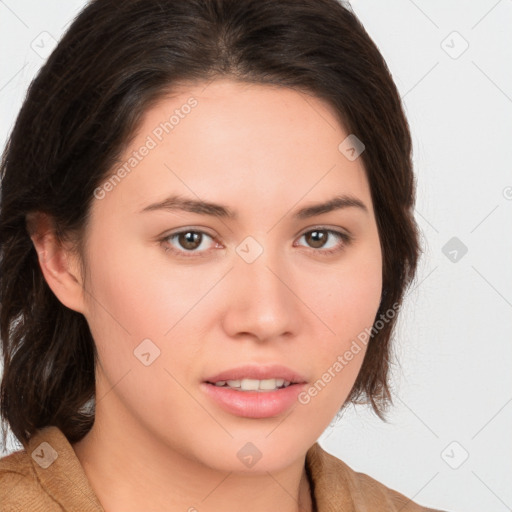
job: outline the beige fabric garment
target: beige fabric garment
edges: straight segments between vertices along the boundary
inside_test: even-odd
[[[84,471],[71,445],[61,431],[55,425],[40,430],[31,438],[27,447],[0,459],[0,512],[105,512],[91,487]],[[401,494],[388,488],[366,474],[356,472],[339,459],[331,455],[315,443],[307,452],[306,467],[311,484],[317,512],[440,512],[416,504]]]

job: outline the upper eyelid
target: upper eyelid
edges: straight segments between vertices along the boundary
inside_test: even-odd
[[[337,227],[332,227],[324,225],[318,225],[310,227],[309,227],[304,230],[301,230],[299,234],[296,236],[302,236],[307,233],[317,230],[322,231],[326,231],[334,233],[338,233],[342,235],[351,236],[352,236],[350,232],[350,231],[345,228]]]

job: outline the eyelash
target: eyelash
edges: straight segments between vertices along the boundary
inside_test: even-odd
[[[206,257],[209,250],[199,252],[195,251],[178,250],[167,244],[166,243],[170,240],[177,238],[179,235],[189,233],[198,233],[209,237],[214,241],[214,237],[203,231],[194,229],[186,229],[165,236],[159,240],[164,246],[164,252],[170,252],[180,257],[186,258],[197,257]],[[333,249],[321,249],[309,248],[310,250],[323,256],[328,256],[342,252],[352,241],[354,238],[346,233],[319,226],[310,229],[307,231],[301,234],[299,238],[316,231],[322,231],[336,236],[342,241],[341,246]]]

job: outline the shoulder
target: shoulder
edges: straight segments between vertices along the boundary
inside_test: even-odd
[[[316,442],[307,453],[307,459],[308,465],[314,485],[315,498],[323,504],[329,504],[330,509],[337,510],[348,510],[356,512],[360,510],[371,510],[375,512],[444,512],[423,506],[397,491],[388,487],[365,473],[355,471],[343,461],[321,448]]]
[[[0,509],[3,512],[18,512],[21,510],[29,510],[34,512],[45,511],[61,511],[60,507],[56,507],[55,503],[46,493],[40,485],[29,456],[25,450],[20,450],[8,455],[0,458]]]
[[[90,486],[84,471],[71,445],[61,430],[55,426],[48,426],[36,431],[22,449],[0,459],[0,511],[5,512],[62,512],[68,510],[84,512],[105,512]]]

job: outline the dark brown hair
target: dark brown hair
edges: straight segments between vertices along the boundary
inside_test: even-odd
[[[87,407],[94,399],[96,350],[85,316],[62,305],[45,282],[27,226],[27,213],[40,211],[49,214],[61,239],[73,240],[79,252],[95,190],[108,176],[122,151],[132,139],[145,111],[179,83],[207,81],[216,77],[293,88],[328,101],[345,129],[366,144],[361,156],[370,186],[383,254],[383,296],[377,317],[397,308],[414,275],[419,253],[418,234],[413,215],[415,193],[409,128],[396,87],[382,55],[350,8],[332,0],[94,0],[78,15],[30,86],[3,155],[1,166],[2,192],[0,216],[0,322],[4,370],[0,391],[0,412],[4,429],[10,428],[19,441],[25,442],[39,428],[56,424],[72,443],[84,437],[94,422],[94,410]],[[392,400],[388,382],[394,316],[372,332],[362,367],[345,405],[349,403],[369,403],[381,419]]]

